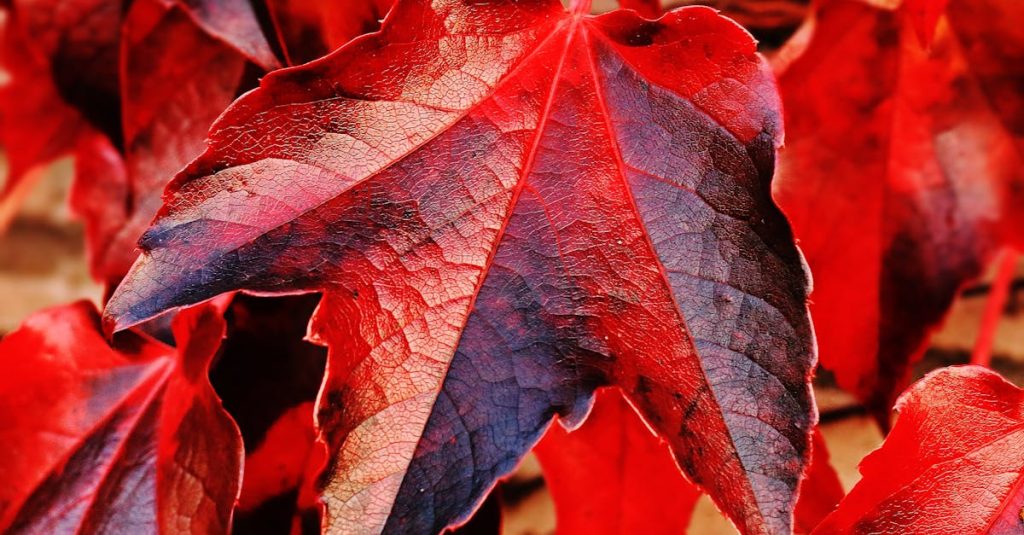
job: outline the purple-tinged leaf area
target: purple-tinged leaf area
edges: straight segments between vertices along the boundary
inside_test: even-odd
[[[186,12],[190,14],[194,21],[209,34],[235,49],[252,62],[267,70],[276,69],[280,64],[264,35],[252,3],[248,0],[159,0],[169,8],[177,4],[184,7]]]
[[[258,89],[236,102],[212,128],[209,149],[172,181],[164,207],[140,242],[143,253],[105,311],[109,329],[123,329],[157,314],[235,290],[265,293],[324,292],[309,331],[330,350],[316,421],[331,453],[322,491],[328,529],[340,532],[434,532],[467,520],[497,479],[510,472],[558,414],[571,424],[583,421],[597,386],[618,384],[672,449],[677,461],[747,534],[790,531],[797,482],[806,464],[810,432],[816,418],[808,380],[816,356],[806,308],[807,278],[789,228],[768,194],[781,132],[775,86],[748,33],[707,8],[684,8],[651,22],[625,10],[593,18],[567,13],[554,1],[478,5],[410,0],[397,3],[379,33],[363,36],[322,60],[269,74]]]

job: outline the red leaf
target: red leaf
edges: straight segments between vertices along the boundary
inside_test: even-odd
[[[14,156],[0,214],[12,215],[26,186],[17,191],[12,190],[26,169],[72,151],[78,159],[72,207],[86,221],[91,269],[96,279],[116,282],[126,273],[138,252],[133,246],[160,206],[160,194],[169,178],[202,151],[209,126],[238,93],[247,58],[271,69],[277,64],[259,28],[252,6],[245,0],[231,0],[227,2],[155,0],[134,1],[122,21],[120,2],[112,0],[77,0],[69,2],[14,0],[4,49],[17,51],[2,59],[12,78],[0,97],[5,106],[1,141]],[[81,124],[80,112],[114,141],[105,143]],[[123,138],[125,164],[117,154]]]
[[[40,312],[0,342],[0,439],[7,451],[0,461],[0,475],[6,483],[0,490],[0,529],[12,532],[64,533],[202,533],[227,531],[241,468],[241,441],[236,427],[221,407],[206,378],[207,368],[223,333],[223,322],[210,306],[181,313],[175,321],[178,351],[130,332],[119,336],[114,347],[108,346],[100,331],[99,316],[92,304],[81,303]]]
[[[868,455],[860,465],[862,479],[815,533],[974,533],[1009,534],[1024,532],[1021,510],[1024,505],[1024,417],[1024,393],[995,373],[981,367],[967,366],[946,368],[930,374],[910,388],[897,403],[899,418],[881,448]]]
[[[619,393],[607,389],[598,391],[591,414],[579,429],[568,432],[560,425],[552,425],[534,451],[544,467],[545,480],[556,504],[558,534],[623,533],[686,533],[692,512],[701,491],[681,475],[666,444],[653,434]],[[801,485],[800,496],[795,509],[795,533],[810,533],[836,506],[845,494],[832,464],[821,432],[815,428],[812,459]]]
[[[122,6],[120,0],[10,0],[7,12],[11,25],[23,33],[25,39],[12,48],[14,55],[30,55],[46,69],[33,82],[49,85],[55,88],[54,105],[59,98],[85,116],[98,129],[119,143],[121,135],[120,128],[118,85],[118,43]],[[27,117],[17,125],[27,132],[38,127],[36,121],[46,116],[45,110],[37,115]],[[26,73],[15,70],[10,73],[14,84],[33,84],[31,79],[22,79]],[[12,104],[17,105],[24,101],[16,97]]]
[[[668,445],[658,439],[618,391],[605,389],[598,392],[593,410],[582,427],[570,433],[560,425],[552,425],[535,450],[544,470],[545,480],[555,502],[557,514],[557,530],[560,535],[587,534],[677,534],[686,532],[694,506],[702,492],[683,478],[671,455]]]
[[[286,410],[274,424],[267,430],[264,438],[259,445],[246,459],[246,467],[243,483],[243,492],[239,501],[239,507],[242,512],[251,511],[270,500],[295,491],[300,487],[315,439],[313,420],[314,407],[312,402],[307,402]]]
[[[170,177],[203,150],[209,126],[234,98],[243,79],[246,58],[197,27],[185,10],[162,0],[136,0],[125,17],[122,39],[122,70],[125,153],[124,162],[100,140],[90,142],[79,149],[72,206],[86,223],[92,274],[99,280],[116,282],[127,272],[138,253],[135,243],[156,213],[161,203],[161,193]]]
[[[12,219],[34,182],[28,172],[34,168],[81,149],[80,143],[92,144],[93,128],[102,131],[117,143],[121,137],[118,92],[118,33],[120,26],[120,2],[108,0],[78,0],[58,3],[51,0],[12,0],[3,6],[2,39],[0,46],[0,67],[7,77],[0,86],[0,143],[8,157],[9,169],[0,198],[0,230]]]
[[[8,162],[7,176],[0,191],[0,231],[10,221],[31,185],[26,174],[34,167],[48,163],[72,150],[79,135],[89,130],[81,117],[70,107],[63,103],[50,77],[50,62],[32,47],[24,29],[11,19],[11,12],[4,12],[5,17],[0,22],[0,68],[8,78],[0,84],[0,144],[5,150]]]
[[[190,15],[197,25],[211,36],[232,47],[249,60],[266,70],[272,70],[280,66],[261,29],[252,4],[249,0],[155,0],[164,6],[164,10],[170,10],[177,6]],[[209,66],[205,69],[214,70],[215,66]]]
[[[908,380],[909,367],[925,349],[929,333],[941,322],[960,286],[978,276],[1001,244],[1022,242],[1024,187],[1024,94],[1019,91],[1020,76],[1024,75],[1024,27],[1012,21],[1024,20],[1024,3],[1013,0],[953,0],[929,50],[923,49],[902,13],[876,9],[857,1],[835,0],[823,3],[814,20],[814,34],[800,58],[783,68],[780,81],[786,112],[787,140],[776,190],[780,204],[791,219],[814,276],[813,312],[823,365],[836,373],[839,384],[861,398],[883,422],[895,397]]]
[[[136,255],[134,245],[116,242],[118,233],[125,227],[132,216],[131,193],[122,155],[111,143],[107,137],[99,133],[82,137],[75,150],[74,175],[69,200],[70,210],[83,222],[85,229],[85,244],[91,273],[97,280],[116,280],[126,272],[123,266],[131,263]]]
[[[652,23],[627,10],[592,18],[566,13],[557,1],[472,3],[407,0],[396,5],[379,33],[362,36],[321,61],[272,73],[222,115],[211,132],[211,147],[172,182],[165,207],[140,242],[144,254],[112,298],[107,310],[109,326],[122,329],[165,311],[236,289],[268,293],[325,291],[310,332],[330,349],[317,420],[332,455],[323,490],[329,528],[339,531],[432,532],[465,520],[494,484],[537,441],[555,413],[574,423],[582,418],[595,386],[618,384],[671,446],[680,463],[748,533],[787,531],[815,416],[807,378],[815,360],[805,304],[806,278],[787,225],[768,195],[779,125],[774,83],[747,32],[706,8],[682,8]]]
[[[357,36],[379,30],[380,22],[394,3],[390,0],[351,0],[328,2],[317,0],[267,0],[278,32],[284,44],[285,53],[291,65],[304,63],[326,55]]]

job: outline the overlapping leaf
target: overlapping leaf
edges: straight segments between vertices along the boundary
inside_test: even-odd
[[[380,23],[393,4],[393,0],[352,0],[329,2],[314,0],[268,0],[268,6],[278,33],[284,44],[284,51],[291,64],[300,64],[323,56],[358,36],[378,30]]]
[[[560,425],[552,425],[535,450],[544,470],[545,480],[555,502],[557,514],[557,530],[559,534],[626,534],[687,533],[700,490],[682,476],[672,458],[668,446],[651,432],[619,393],[608,389],[598,390],[591,414],[580,428],[569,432]],[[794,533],[809,533],[834,509],[845,494],[831,463],[823,435],[816,429],[814,433],[812,459],[800,487],[800,494],[794,512]]]
[[[570,432],[560,425],[552,425],[535,450],[544,470],[544,478],[555,502],[557,514],[557,532],[562,535],[585,534],[686,534],[692,512],[701,492],[680,474],[667,445],[659,440],[646,426],[618,391],[603,389],[595,397],[595,405],[586,421],[580,428]]]
[[[16,212],[22,200],[30,190],[32,182],[29,172],[35,167],[49,162],[71,151],[80,135],[90,130],[83,118],[61,99],[58,89],[51,77],[50,60],[32,44],[28,33],[12,16],[11,11],[4,11],[0,33],[0,67],[7,78],[0,83],[0,142],[5,150],[7,161],[7,175],[0,190],[0,230],[6,227]]]
[[[332,453],[323,491],[329,528],[337,531],[432,532],[466,519],[494,483],[538,440],[554,414],[578,421],[597,385],[618,384],[671,446],[679,462],[747,533],[787,531],[815,417],[807,380],[815,359],[805,307],[806,278],[787,226],[768,195],[780,124],[773,81],[745,31],[706,8],[682,8],[652,23],[624,10],[593,18],[568,13],[555,1],[484,4],[409,0],[393,8],[380,33],[359,38],[321,61],[273,73],[223,115],[210,133],[210,148],[172,183],[166,205],[140,243],[144,253],[115,294],[106,312],[112,328],[124,328],[164,311],[238,289],[263,292],[325,291],[310,332],[330,348],[317,422]]]
[[[858,0],[820,1],[811,37],[799,55],[791,51],[779,57],[796,60],[780,66],[780,81],[786,111],[787,143],[775,192],[792,223],[816,280],[812,311],[824,366],[834,371],[840,385],[858,395],[884,422],[895,396],[908,381],[909,367],[925,349],[929,332],[940,322],[961,285],[977,276],[1001,244],[1022,244],[1024,193],[1024,92],[1019,91],[1024,69],[1024,31],[1017,21],[1024,19],[1024,4],[1015,0],[952,0],[938,23],[933,42],[925,49],[915,28],[926,28],[913,12],[882,10]]]
[[[116,145],[120,143],[119,86],[118,62],[122,4],[121,0],[79,0],[59,2],[52,0],[11,0],[6,13],[13,31],[22,33],[23,41],[5,44],[5,53],[15,57],[31,58],[46,69],[37,79],[28,78],[20,69],[12,69],[10,83],[17,86],[38,83],[51,85],[56,90],[50,105],[59,106],[62,101],[83,115],[96,128],[112,139]],[[36,109],[34,117],[26,117],[9,125],[29,135],[35,123],[29,119],[46,120],[57,110]],[[13,95],[8,105],[16,107],[26,95]]]
[[[178,7],[192,18],[206,33],[233,48],[244,57],[266,70],[272,70],[281,66],[263,33],[253,5],[249,0],[155,0],[168,10]]]
[[[27,169],[69,152],[76,156],[76,176],[71,206],[86,223],[92,273],[99,280],[116,282],[126,273],[137,253],[134,244],[160,206],[160,193],[171,176],[202,151],[209,126],[243,88],[247,60],[269,67],[277,66],[248,2],[181,2],[169,0],[142,0],[131,3],[123,17],[121,2],[114,0],[78,0],[57,6],[51,1],[17,0],[10,10],[4,53],[11,80],[0,95],[5,119],[0,133],[11,156],[11,170],[0,210],[10,216],[17,207],[19,194],[27,189],[21,178]]]
[[[123,79],[124,155],[122,164],[114,153],[90,144],[80,150],[73,205],[88,223],[93,275],[104,281],[116,281],[125,274],[138,253],[135,243],[159,208],[162,190],[171,176],[202,151],[209,126],[234,98],[242,81],[246,60],[241,54],[204,32],[181,7],[167,5],[163,0],[140,0],[133,3],[125,18],[122,39]],[[123,196],[118,203],[108,197],[119,189]],[[112,177],[119,177],[125,184],[118,189]]]
[[[1024,531],[1021,513],[1024,501],[1024,393],[992,371],[975,366],[947,368],[934,372],[908,390],[897,403],[899,417],[882,447],[866,457],[859,466],[863,477],[835,512],[828,517],[814,533],[819,534],[857,533],[1014,534]]]
[[[7,450],[0,460],[0,474],[6,482],[0,491],[0,528],[6,533],[212,533],[227,531],[239,483],[242,444],[236,426],[222,408],[205,375],[225,329],[215,308],[205,306],[180,314],[174,323],[178,350],[131,333],[120,334],[112,348],[100,332],[100,316],[93,305],[81,302],[37,313],[0,343],[0,439]]]
[[[811,533],[829,513],[833,511],[845,494],[837,473],[831,464],[829,452],[824,437],[819,429],[814,430],[812,458],[804,479],[801,483],[800,494],[795,511],[795,527],[794,532],[802,534]]]

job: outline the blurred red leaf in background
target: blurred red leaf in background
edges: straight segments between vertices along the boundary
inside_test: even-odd
[[[809,23],[810,40],[791,43],[796,50],[782,51],[777,63],[786,114],[787,142],[774,188],[780,204],[789,217],[815,278],[812,309],[823,366],[833,371],[840,385],[858,396],[885,426],[893,400],[909,381],[910,367],[926,349],[929,335],[942,320],[961,286],[978,277],[1002,245],[1024,245],[1024,94],[1020,89],[1024,71],[1024,5],[1016,0],[952,0],[937,23],[934,40],[925,47],[916,33],[914,21],[919,12],[876,8],[858,0],[824,0]]]

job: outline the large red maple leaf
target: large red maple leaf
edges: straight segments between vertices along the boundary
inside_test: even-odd
[[[780,204],[791,220],[816,282],[812,308],[824,366],[835,372],[839,384],[861,398],[882,421],[887,421],[894,397],[908,382],[910,366],[925,351],[929,334],[945,315],[960,286],[977,277],[1002,244],[1024,244],[1024,93],[1020,91],[1024,68],[1024,30],[1017,21],[1024,20],[1024,3],[1016,0],[952,0],[937,25],[934,40],[927,49],[921,43],[921,12],[879,9],[859,0],[820,1],[809,40],[780,55],[780,82],[786,112],[787,140],[775,189]]]
[[[863,533],[978,533],[1011,535],[1024,532],[1024,429],[1024,392],[985,367],[970,366],[947,368],[934,372],[910,388],[897,403],[899,418],[881,448],[868,455],[860,464],[862,478],[834,512],[820,525],[814,534]]]
[[[226,533],[238,492],[241,467],[241,439],[236,426],[220,405],[207,379],[207,369],[224,333],[224,323],[214,307],[204,306],[178,314],[174,327],[178,350],[132,333],[118,334],[114,347],[107,344],[101,332],[99,313],[92,304],[82,302],[37,313],[0,342],[0,437],[6,452],[0,459],[0,476],[6,482],[0,490],[0,530],[11,533]]]
[[[464,521],[493,485],[539,439],[555,414],[578,422],[598,385],[618,384],[670,445],[680,464],[748,534],[787,531],[815,417],[808,380],[815,358],[806,307],[807,277],[787,224],[770,198],[770,181],[780,133],[779,106],[772,77],[746,31],[707,8],[684,8],[651,22],[628,10],[585,17],[586,4],[569,14],[554,0],[470,4],[408,0],[394,6],[380,32],[359,38],[320,61],[272,73],[221,117],[210,133],[210,148],[171,183],[165,205],[139,244],[144,252],[112,298],[106,312],[109,327],[120,330],[165,311],[237,289],[268,293],[325,291],[310,332],[330,348],[317,422],[332,455],[323,490],[328,526],[335,531],[429,532]]]

